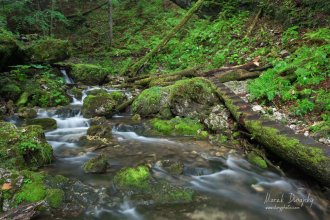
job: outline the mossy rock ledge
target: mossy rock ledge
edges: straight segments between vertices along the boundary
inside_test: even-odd
[[[25,169],[33,169],[38,168],[47,164],[51,163],[53,159],[53,151],[52,147],[48,144],[45,138],[44,131],[41,126],[37,125],[33,125],[25,127],[19,128],[12,124],[7,122],[0,122],[0,166],[5,168],[18,169],[18,170]]]
[[[25,52],[27,57],[27,61],[34,63],[42,63],[49,64],[57,62],[62,61],[70,57],[71,49],[70,42],[66,40],[62,40],[48,37],[47,38],[43,38],[35,41],[30,44],[24,48],[24,52]]]
[[[22,52],[19,46],[15,37],[12,33],[1,28],[0,29],[0,71],[4,70],[8,66],[17,64],[16,62],[21,59],[22,55]]]
[[[303,135],[298,135],[294,133],[294,131],[287,127],[276,122],[262,119],[258,113],[248,110],[245,102],[224,85],[217,80],[213,80],[218,88],[219,95],[221,96],[224,101],[226,106],[237,121],[248,131],[252,134],[254,139],[260,143],[268,150],[276,155],[283,160],[297,167],[310,176],[314,178],[324,185],[328,187],[330,186],[330,154],[329,147]]]
[[[36,118],[34,119],[30,119],[26,121],[27,125],[39,125],[45,130],[53,130],[57,128],[57,123],[55,119],[51,118]]]
[[[69,66],[71,70],[70,72],[70,76],[72,77],[75,82],[84,84],[89,85],[96,85],[103,84],[107,82],[107,77],[110,73],[108,70],[100,66],[91,64],[70,64]]]

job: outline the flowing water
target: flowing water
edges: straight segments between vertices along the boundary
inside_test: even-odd
[[[40,109],[37,117],[51,117],[57,121],[58,129],[46,133],[47,141],[53,146],[56,162],[45,170],[52,174],[61,174],[68,177],[78,179],[97,188],[104,189],[117,203],[105,202],[90,208],[76,219],[206,219],[210,220],[221,219],[242,219],[246,220],[283,219],[297,220],[312,219],[329,219],[328,201],[316,191],[309,188],[302,182],[282,176],[275,171],[267,169],[260,169],[252,165],[239,155],[228,153],[231,149],[221,157],[215,157],[214,153],[218,148],[205,141],[197,141],[188,137],[181,138],[153,137],[143,136],[143,126],[132,122],[128,114],[117,115],[110,120],[113,125],[112,131],[116,145],[104,151],[110,154],[109,162],[111,167],[106,174],[84,174],[81,167],[83,163],[98,154],[88,150],[90,146],[85,146],[80,139],[85,136],[91,121],[83,117],[80,112],[84,99],[90,91],[100,87],[90,87],[83,91],[82,99],[73,98],[73,102],[61,111],[52,109]],[[123,167],[140,165],[138,164],[151,164],[153,178],[165,179],[173,184],[188,187],[196,191],[200,199],[190,204],[183,204],[156,206],[145,204],[136,204],[113,193],[111,180],[116,172]],[[184,174],[179,176],[172,176],[154,162],[164,159],[184,162]],[[108,92],[115,91],[107,88]],[[67,79],[68,84],[73,82]]]

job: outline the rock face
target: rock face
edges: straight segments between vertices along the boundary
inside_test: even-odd
[[[133,103],[132,106],[132,110],[134,114],[138,114],[144,117],[154,116],[158,116],[162,118],[170,118],[174,115],[179,116],[184,116],[195,117],[202,111],[208,108],[218,101],[215,88],[211,82],[202,78],[194,78],[192,79],[180,80],[173,85],[165,87],[153,87],[143,91]]]
[[[108,162],[108,157],[104,155],[100,155],[96,157],[89,160],[83,165],[83,169],[85,173],[105,173],[109,165]]]
[[[49,214],[55,213],[57,216],[76,217],[90,207],[94,209],[96,205],[102,203],[100,202],[110,203],[110,197],[106,196],[106,192],[103,192],[102,189],[95,189],[95,187],[88,186],[79,181],[69,179],[60,175],[52,176],[42,172],[22,171],[7,170],[0,167],[0,187],[6,185],[6,189],[0,191],[0,219],[8,219],[2,217],[7,214],[6,212],[11,210],[18,205],[23,204],[29,204],[42,201],[41,207],[38,211],[42,210]]]
[[[70,56],[70,45],[68,41],[51,38],[44,38],[33,42],[24,49],[25,52],[27,56],[27,61],[35,63],[47,63],[47,64],[65,60],[66,59]]]
[[[0,166],[6,168],[15,169],[24,169],[37,168],[50,163],[53,159],[53,151],[51,146],[46,142],[45,138],[44,131],[41,126],[33,125],[21,128],[18,128],[14,125],[10,123],[4,122],[0,122]]]
[[[16,40],[13,34],[3,29],[0,29],[0,71],[4,70],[8,66],[17,64],[18,62],[21,58],[21,52]]]
[[[230,116],[230,113],[228,109],[223,105],[219,105],[221,104],[214,106],[211,110],[210,114],[208,116],[204,121],[204,123],[208,129],[218,132],[223,132],[227,130],[228,130],[229,126],[228,120]]]
[[[39,125],[45,130],[53,130],[57,128],[57,123],[55,119],[49,118],[38,118],[34,119],[31,119],[27,120],[27,124],[30,125]]]
[[[126,100],[126,96],[122,93],[120,92],[116,92],[108,93],[107,91],[103,90],[97,90],[93,91],[88,95],[84,101],[82,111],[84,117],[90,117],[101,116],[110,117],[114,114],[116,110],[116,106],[120,105],[121,104]]]
[[[74,80],[75,82],[84,84],[89,85],[97,85],[106,83],[109,72],[108,70],[96,65],[88,64],[73,64],[71,67],[70,75]]]

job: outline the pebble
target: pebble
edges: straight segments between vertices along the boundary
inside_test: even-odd
[[[252,110],[255,111],[261,111],[263,109],[260,105],[256,105],[252,107]]]

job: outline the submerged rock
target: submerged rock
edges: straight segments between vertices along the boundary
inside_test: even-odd
[[[115,185],[121,192],[130,196],[130,198],[135,200],[140,199],[144,199],[143,203],[147,200],[151,200],[151,203],[162,204],[170,204],[185,203],[189,203],[193,201],[194,191],[190,189],[172,185],[164,180],[159,180],[153,179],[151,175],[148,167],[144,166],[139,166],[135,168],[125,168],[121,170],[115,175],[114,180]]]
[[[48,130],[53,130],[57,128],[57,123],[55,119],[51,118],[37,118],[33,119],[30,119],[26,121],[27,125],[40,125],[43,129]]]
[[[88,117],[101,116],[110,117],[115,113],[116,109],[117,106],[121,104],[126,100],[126,96],[121,92],[115,92],[109,93],[103,90],[97,90],[87,96],[84,101],[82,109],[82,113],[84,117]]]
[[[105,173],[109,165],[108,162],[108,157],[104,155],[100,155],[96,157],[91,159],[84,163],[83,168],[84,172],[87,173]]]
[[[155,165],[163,169],[169,173],[170,174],[174,175],[178,175],[183,174],[184,169],[184,165],[183,163],[179,161],[165,160],[160,160],[162,161],[157,161]]]
[[[90,64],[72,64],[71,67],[70,75],[74,80],[76,82],[82,83],[88,85],[97,85],[106,83],[108,74],[110,74],[108,70],[99,66]]]
[[[27,55],[28,62],[29,61],[35,63],[52,63],[65,60],[66,59],[70,56],[70,46],[69,42],[70,41],[51,38],[47,37],[49,38],[44,38],[37,40],[33,42],[25,48],[24,49],[24,50]]]
[[[1,167],[15,169],[28,169],[37,168],[50,163],[53,159],[53,151],[51,146],[47,142],[45,138],[44,131],[41,126],[37,125],[32,125],[26,127],[18,128],[14,125],[10,123],[4,122],[0,122],[0,163]]]

